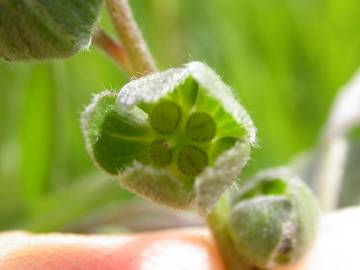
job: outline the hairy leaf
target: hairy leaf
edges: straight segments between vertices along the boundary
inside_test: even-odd
[[[55,1],[51,0],[6,0],[0,2],[0,57],[10,61],[33,59],[43,59],[68,57],[89,46],[93,29],[97,20],[102,3],[102,0],[59,0]]]

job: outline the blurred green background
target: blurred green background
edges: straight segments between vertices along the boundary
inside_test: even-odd
[[[135,15],[161,69],[182,64],[191,60],[205,61],[222,75],[225,81],[233,87],[253,118],[258,130],[259,148],[254,151],[245,175],[250,175],[260,168],[285,164],[297,154],[315,145],[337,91],[351,76],[360,65],[360,0],[130,0]],[[68,60],[61,60],[42,63],[0,64],[0,230],[25,229],[36,231],[73,230],[80,224],[116,212],[120,205],[135,197],[118,187],[114,180],[96,171],[86,153],[79,125],[80,113],[93,94],[105,89],[119,89],[128,79],[115,64],[93,47]],[[113,32],[107,17],[104,13],[100,22],[109,32]]]

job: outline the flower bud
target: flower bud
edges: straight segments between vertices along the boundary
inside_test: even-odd
[[[209,224],[222,250],[229,269],[270,269],[276,266],[295,263],[304,256],[310,247],[316,235],[318,219],[318,205],[312,193],[304,182],[287,170],[283,169],[269,170],[261,173],[241,187],[232,190],[216,205],[215,209],[209,216]]]

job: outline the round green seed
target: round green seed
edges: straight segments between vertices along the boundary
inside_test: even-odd
[[[165,141],[156,141],[152,142],[149,148],[149,158],[150,160],[155,166],[162,167],[166,166],[171,163],[171,156],[172,158],[171,150],[168,145]]]
[[[188,175],[195,176],[202,172],[204,168],[208,165],[208,157],[206,153],[200,148],[196,146],[192,145],[188,145],[181,149],[177,157],[177,165],[180,171],[185,174]]]
[[[206,113],[200,112],[196,112],[192,114],[191,114],[186,124],[186,133],[189,138],[194,141],[199,142],[206,142],[211,140],[215,137],[216,133],[216,124],[212,117]]]
[[[175,103],[171,101],[162,101],[154,107],[150,115],[150,123],[153,129],[157,132],[165,135],[173,133],[179,124],[181,117],[181,108]]]

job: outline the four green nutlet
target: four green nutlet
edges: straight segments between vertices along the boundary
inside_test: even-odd
[[[82,125],[89,152],[96,164],[107,172],[118,176],[122,186],[142,196],[170,207],[183,209],[196,206],[202,215],[209,212],[218,199],[233,182],[249,158],[250,150],[255,141],[255,129],[247,113],[234,97],[231,89],[223,83],[217,74],[204,64],[197,62],[193,62],[181,68],[174,68],[132,81],[123,87],[116,99],[113,92],[105,92],[95,97],[82,116]]]
[[[9,61],[36,59],[40,60],[52,58],[61,58],[68,57],[89,46],[91,38],[92,31],[97,21],[100,10],[103,0],[59,0],[55,1],[51,0],[2,0],[0,3],[0,57]]]
[[[155,166],[164,167],[170,164],[172,156],[171,150],[165,141],[161,141],[157,140],[153,142],[152,142],[149,147],[149,159],[151,163],[155,165]]]
[[[180,150],[177,159],[177,165],[180,171],[186,175],[195,176],[196,176],[202,172],[204,168],[208,165],[208,158],[206,152],[199,147],[198,147],[194,145],[188,145],[186,146]]]
[[[156,132],[160,133],[165,135],[173,133],[178,126],[181,119],[181,108],[175,102],[171,101],[163,101],[158,104],[153,108],[151,113],[149,117],[150,117],[150,121],[151,125]]]
[[[215,137],[216,133],[216,123],[212,117],[206,113],[202,112],[198,112],[191,114],[186,124],[186,134],[193,140],[197,142],[206,142],[211,140]]]
[[[276,169],[260,173],[243,186],[235,188],[222,197],[208,217],[208,222],[219,245],[229,269],[270,269],[276,266],[291,264],[298,261],[305,255],[315,238],[318,220],[318,206],[314,196],[304,182],[287,170],[283,169]]]

